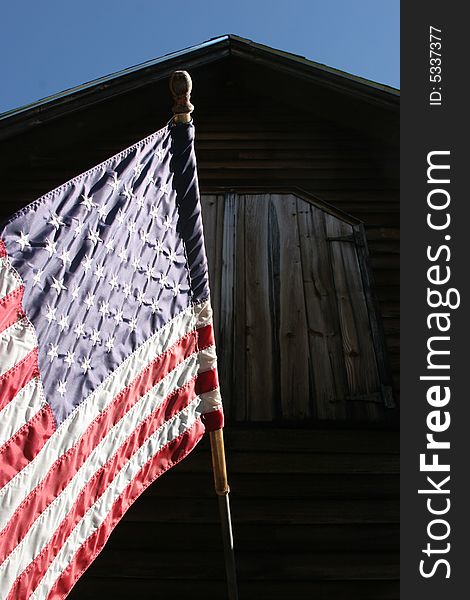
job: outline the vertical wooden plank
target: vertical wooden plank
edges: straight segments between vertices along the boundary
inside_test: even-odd
[[[299,419],[311,417],[309,390],[309,351],[304,297],[299,234],[297,223],[297,210],[296,197],[289,195],[271,194],[271,202],[276,214],[279,232],[280,278],[279,292],[280,296],[280,314],[279,333],[280,355],[280,377],[282,416],[286,419]]]
[[[234,228],[235,228],[234,251],[235,258],[234,277],[234,313],[232,350],[233,362],[231,401],[232,405],[230,414],[233,419],[239,421],[247,420],[246,377],[246,329],[245,325],[246,305],[245,266],[245,196],[237,195],[236,199]]]
[[[224,410],[229,419],[233,411],[232,393],[234,385],[233,378],[233,361],[234,339],[233,331],[234,325],[234,274],[236,270],[235,251],[236,196],[234,193],[228,193],[223,200],[223,211],[219,210],[219,215],[223,214],[223,219],[217,219],[217,231],[222,249],[220,262],[221,274],[219,326],[219,336],[217,340],[218,352],[218,367]]]
[[[364,404],[357,409],[362,412],[363,406],[369,418],[375,418],[378,412],[377,407],[372,401],[367,401],[369,397],[380,395],[380,383],[370,330],[370,326],[367,307],[365,299],[361,275],[356,252],[355,244],[347,241],[337,241],[331,240],[331,255],[341,327],[344,353],[350,396],[351,400],[362,400]],[[327,234],[329,238],[339,238],[353,235],[352,226],[330,215],[326,215]]]
[[[297,197],[297,216],[299,231],[304,300],[308,330],[310,383],[310,394],[314,399],[313,413],[316,418],[323,419],[346,418],[345,397],[347,393],[347,383],[343,356],[339,318],[336,308],[336,300],[333,275],[330,267],[329,250],[326,234],[324,212]]]
[[[218,221],[220,221],[220,212],[223,216],[223,202],[224,200],[222,195],[210,195],[206,194],[201,196],[201,206],[204,230],[204,237],[207,260],[208,260],[209,279],[211,294],[211,300],[214,313],[214,324],[216,336],[219,332],[220,294],[221,288],[220,269],[221,253],[222,249],[221,244],[221,237],[218,231]]]
[[[272,395],[272,377],[273,373],[271,345],[272,333],[271,316],[269,310],[269,298],[271,284],[268,268],[268,223],[269,195],[245,195],[245,275],[246,297],[245,303],[246,359],[246,386],[247,418],[252,421],[271,420],[275,417]]]
[[[385,344],[385,334],[383,324],[380,318],[380,310],[377,297],[375,293],[375,288],[373,275],[369,260],[369,255],[364,227],[362,224],[354,226],[354,232],[356,240],[356,245],[358,261],[361,272],[366,302],[367,304],[372,336],[383,397],[384,405],[388,408],[394,408],[395,404],[393,396],[392,385],[392,376],[391,372]]]
[[[204,230],[204,238],[208,265],[211,296],[211,303],[213,311],[214,332],[217,346],[219,378],[221,390],[223,394],[224,408],[229,416],[230,408],[230,395],[232,375],[231,357],[227,355],[227,348],[232,349],[232,332],[227,327],[228,316],[227,311],[232,304],[231,296],[225,293],[227,274],[224,282],[223,260],[223,253],[231,251],[224,248],[224,224],[225,212],[224,208],[225,200],[223,194],[213,195],[206,194],[201,196],[201,205]],[[226,263],[233,264],[233,259]]]

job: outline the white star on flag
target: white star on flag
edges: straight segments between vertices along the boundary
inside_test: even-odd
[[[157,299],[155,298],[153,298],[151,304],[151,310],[152,314],[154,314],[159,311],[161,310],[159,306],[159,303]]]
[[[59,327],[61,331],[63,331],[69,327],[68,321],[69,319],[70,318],[66,315],[62,315],[58,322]]]
[[[94,206],[94,204],[92,200],[93,199],[93,195],[89,196],[86,194],[82,194],[83,202],[82,200],[81,205],[85,206],[85,207],[87,211],[88,212],[92,210]]]
[[[127,184],[124,185],[124,190],[121,194],[127,198],[128,200],[132,200],[135,196],[131,186]]]
[[[124,213],[120,208],[116,216],[116,218],[117,222],[122,225],[123,224],[125,220],[125,215]]]
[[[57,388],[57,392],[62,396],[64,396],[66,392],[66,383],[64,380],[60,380],[58,383]]]
[[[129,322],[128,325],[131,331],[132,332],[134,332],[136,330],[137,326],[137,321],[136,317],[132,317]]]
[[[108,254],[114,250],[114,247],[111,240],[110,239],[105,242],[104,246],[106,250],[107,255]]]
[[[137,301],[140,307],[141,306],[145,303],[145,294],[141,291],[139,291],[137,297]]]
[[[150,237],[149,233],[142,229],[141,229],[139,233],[140,238],[143,243],[148,243],[150,238]]]
[[[56,316],[57,308],[51,307],[49,304],[47,308],[46,318],[50,324],[53,320],[56,320]]]
[[[75,227],[74,232],[74,238],[80,236],[84,227],[84,223],[79,221]]]
[[[109,283],[110,286],[113,291],[119,287],[118,279],[118,277],[117,275],[113,275],[110,280]]]
[[[173,222],[170,216],[168,214],[163,221],[163,226],[168,230],[172,228],[173,224]]]
[[[86,255],[83,260],[81,264],[83,267],[85,271],[86,274],[91,267],[93,262],[91,256]]]
[[[87,239],[90,240],[95,246],[98,242],[102,242],[102,240],[99,236],[99,232],[96,228],[95,230],[90,229],[88,234]]]
[[[80,288],[77,284],[71,292],[72,299],[77,299],[79,294]]]
[[[65,225],[65,223],[57,214],[53,213],[51,213],[49,222],[48,223],[52,225],[54,228],[59,229],[60,227]]]
[[[121,309],[116,309],[115,313],[113,316],[113,318],[117,324],[121,323],[123,320],[123,310]]]
[[[97,280],[98,281],[104,277],[104,275],[105,269],[103,265],[97,265],[95,269],[94,274]]]
[[[111,173],[112,181],[108,181],[107,184],[108,185],[112,187],[114,192],[117,192],[118,189],[120,184],[120,181],[116,172],[112,172],[114,173]]]
[[[106,207],[104,205],[100,205],[97,209],[97,212],[100,217],[100,218],[104,219],[106,217],[107,213]]]
[[[93,329],[90,338],[91,341],[93,346],[94,346],[101,341],[100,334],[98,330],[97,329]]]
[[[91,362],[89,357],[83,357],[82,361],[80,365],[80,366],[84,373],[87,373],[88,371],[91,367]]]
[[[19,246],[20,244],[21,251],[25,251],[24,250],[26,246],[31,246],[29,239],[29,234],[23,233],[25,232],[20,232],[20,238],[18,241]]]
[[[57,279],[53,276],[52,275],[53,282],[51,286],[55,290],[57,294],[60,294],[60,292],[67,289],[67,288],[63,283],[63,282]]]
[[[141,163],[137,163],[134,167],[133,169],[134,173],[134,176],[138,178],[141,174],[144,167]]]
[[[62,253],[59,258],[65,267],[67,264],[72,262],[70,256],[70,251],[68,251],[64,249],[62,252]]]
[[[75,353],[72,351],[68,351],[64,359],[64,362],[70,367],[73,363],[74,365],[75,359],[74,360]]]
[[[100,304],[99,311],[103,316],[103,317],[107,316],[110,312],[109,307],[109,303],[104,301],[103,300]]]
[[[41,280],[41,278],[44,272],[44,270],[40,269],[34,274],[33,279],[33,286],[39,285]]]
[[[57,243],[50,239],[47,239],[46,247],[45,248],[49,254],[49,256],[51,256],[56,252],[57,244]]]
[[[56,358],[58,357],[58,345],[56,345],[52,343],[50,343],[49,346],[49,350],[47,353],[47,354],[50,358],[50,362],[51,362]]]
[[[115,338],[111,336],[106,340],[105,344],[108,353],[111,352],[114,346]]]
[[[90,292],[88,292],[87,296],[84,302],[88,308],[88,309],[92,309],[90,308],[95,305],[94,304],[95,295]]]
[[[77,338],[77,339],[85,335],[84,323],[80,323],[74,328],[74,332]]]

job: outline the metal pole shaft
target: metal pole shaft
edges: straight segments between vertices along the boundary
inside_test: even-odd
[[[230,489],[228,484],[223,436],[223,430],[210,431],[211,451],[214,477],[215,491],[218,496],[219,510],[221,522],[228,593],[229,600],[238,600],[238,596],[236,570],[230,509],[229,496]]]

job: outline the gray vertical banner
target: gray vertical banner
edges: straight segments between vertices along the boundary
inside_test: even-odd
[[[401,600],[422,598],[452,600],[470,597],[470,459],[470,396],[467,385],[470,375],[469,344],[470,196],[468,180],[470,176],[470,123],[468,94],[468,59],[470,55],[466,4],[457,2],[416,1],[401,3],[401,250],[401,460]]]

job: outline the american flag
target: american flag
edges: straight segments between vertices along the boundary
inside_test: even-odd
[[[206,262],[193,141],[193,124],[168,126],[44,196],[14,215],[0,231],[0,599],[63,599],[102,548],[115,525],[139,494],[155,479],[189,453],[207,429],[218,429],[224,424],[218,385]]]

